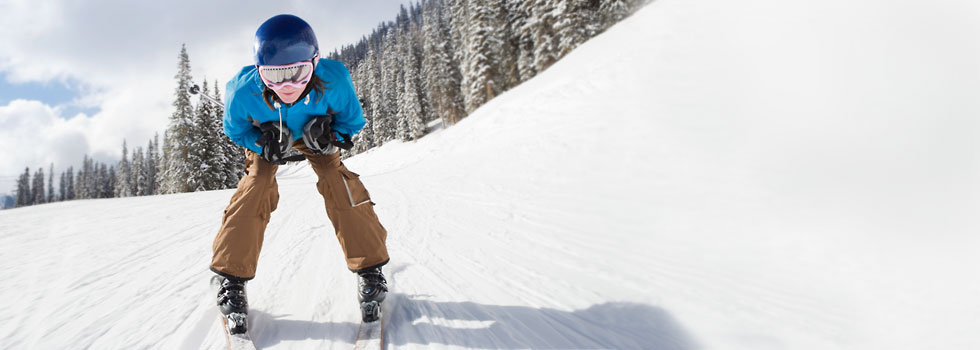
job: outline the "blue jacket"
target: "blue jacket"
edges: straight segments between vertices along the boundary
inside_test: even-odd
[[[281,104],[282,123],[288,128],[294,141],[301,138],[305,124],[315,116],[326,115],[329,109],[336,112],[331,127],[338,132],[352,136],[362,129],[365,123],[361,106],[355,92],[349,72],[341,62],[328,59],[320,59],[315,69],[314,73],[324,81],[326,87],[322,95],[313,90],[305,97],[291,105]],[[255,144],[262,134],[253,122],[262,123],[272,121],[279,121],[280,111],[269,108],[262,99],[262,93],[264,86],[255,66],[244,66],[241,71],[227,83],[223,124],[224,133],[235,143],[260,154],[263,148]]]

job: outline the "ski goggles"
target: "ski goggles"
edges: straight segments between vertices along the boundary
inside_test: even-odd
[[[314,69],[313,60],[308,61],[298,62],[286,65],[270,65],[258,66],[259,73],[264,83],[270,88],[275,90],[287,86],[291,86],[295,88],[303,88],[308,83],[312,76]]]

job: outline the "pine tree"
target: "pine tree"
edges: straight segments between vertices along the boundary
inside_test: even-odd
[[[406,57],[410,61],[406,64],[405,83],[404,91],[399,106],[401,110],[400,114],[405,122],[405,126],[406,130],[402,140],[416,140],[420,138],[424,135],[426,126],[424,121],[420,95],[418,86],[420,85],[419,68],[417,62],[418,58],[415,54],[415,48],[410,45],[407,47],[408,53]]]
[[[407,49],[409,46],[407,30],[399,30],[396,39],[397,64],[395,62],[396,72],[394,84],[396,93],[392,102],[395,110],[395,131],[394,138],[401,140],[409,140],[408,116],[405,113],[407,108],[402,103],[406,98],[405,93],[407,71],[412,64],[410,55]]]
[[[66,189],[67,184],[65,171],[60,174],[59,188],[58,201],[63,201],[67,200],[67,194],[66,196],[67,187]]]
[[[530,27],[532,38],[534,41],[534,62],[536,71],[540,72],[543,71],[557,60],[557,55],[558,49],[553,29],[558,19],[553,0],[534,0],[534,4],[531,9],[531,23]]]
[[[86,184],[84,180],[84,174],[85,162],[83,162],[81,168],[77,170],[74,177],[75,181],[74,192],[73,198],[81,200],[87,198]]]
[[[146,184],[145,177],[146,170],[144,168],[145,165],[144,160],[144,154],[142,148],[138,147],[133,150],[133,156],[131,164],[132,178],[131,182],[135,185],[133,189],[133,196],[141,196],[146,195],[148,191],[145,187]]]
[[[508,53],[511,57],[510,66],[506,67],[508,74],[508,86],[513,87],[533,77],[536,73],[534,65],[534,43],[531,28],[531,9],[534,2],[525,0],[505,0],[507,30],[510,49]]]
[[[382,57],[381,64],[381,88],[379,91],[380,99],[376,100],[378,103],[377,107],[379,112],[374,121],[375,140],[379,146],[395,138],[396,136],[396,121],[394,117],[397,112],[396,106],[399,86],[398,85],[398,60],[397,49],[396,30],[392,29],[384,36],[384,43],[380,57]]]
[[[206,101],[204,96],[210,96],[210,91],[206,78],[202,85],[200,100],[193,118],[193,126],[188,155],[189,168],[190,172],[187,181],[192,191],[204,191],[216,188],[214,173],[218,170],[214,163],[217,158],[215,152],[217,137],[213,129],[211,104]]]
[[[219,169],[217,189],[222,189],[235,188],[243,173],[244,155],[244,149],[234,143],[224,134],[223,125],[224,107],[220,106],[213,106],[211,120],[213,124],[212,128],[216,134],[219,151],[217,156]],[[217,101],[222,101],[220,90],[216,81],[214,85],[214,92],[213,96]]]
[[[99,198],[99,192],[101,188],[99,185],[100,181],[98,167],[98,166],[93,158],[88,158],[86,166],[87,170],[86,181],[87,198],[92,199]]]
[[[107,176],[105,180],[105,187],[103,191],[105,198],[113,198],[115,195],[115,188],[117,179],[116,175],[115,166],[109,166]],[[103,165],[104,168],[107,165]]]
[[[96,198],[112,198],[111,185],[111,180],[109,177],[109,172],[106,164],[102,163],[97,163],[98,173],[98,177],[97,188],[98,190]]]
[[[152,175],[149,180],[150,187],[149,192],[151,194],[160,194],[161,173],[161,168],[163,167],[165,162],[162,157],[161,153],[161,149],[159,141],[159,135],[155,134],[152,140],[153,166],[151,173]]]
[[[122,156],[118,166],[119,170],[117,173],[117,183],[115,197],[129,197],[132,193],[132,189],[130,165],[128,158],[128,153],[126,140],[124,139],[123,143]]]
[[[177,82],[175,93],[175,100],[173,104],[176,110],[172,115],[168,129],[165,135],[165,156],[167,163],[164,168],[164,176],[161,188],[161,193],[175,193],[188,192],[192,189],[188,181],[193,171],[191,162],[189,161],[191,146],[190,142],[193,141],[193,111],[188,90],[192,83],[190,75],[190,67],[189,58],[184,44],[179,55],[178,72],[175,78]]]
[[[462,84],[465,88],[464,102],[467,112],[471,113],[480,106],[494,97],[502,91],[504,76],[502,69],[500,57],[504,54],[504,39],[500,30],[502,23],[499,10],[502,6],[501,0],[469,0],[470,7],[466,30],[463,68],[463,79]]]
[[[31,192],[30,172],[29,167],[26,167],[24,173],[18,178],[17,185],[16,207],[28,206],[32,204],[33,200]]]
[[[452,48],[452,60],[459,65],[460,75],[462,82],[462,76],[466,74],[464,64],[465,60],[464,56],[466,45],[465,41],[467,24],[469,18],[468,11],[467,0],[445,0],[446,10],[446,15],[448,19],[450,48]],[[464,96],[468,93],[468,87],[464,84],[460,84],[461,95]]]
[[[459,72],[460,82],[459,88],[460,100],[464,102],[462,110],[467,111],[465,105],[466,97],[469,93],[469,85],[465,83],[468,72],[467,57],[467,32],[469,15],[468,12],[467,0],[444,0],[446,7],[446,14],[448,19],[450,48],[452,48],[452,60],[455,64]]]
[[[157,148],[153,139],[148,141],[146,150],[143,170],[144,168],[145,175],[143,189],[144,187],[144,195],[152,195],[156,193],[157,163]]]
[[[36,205],[45,203],[45,195],[44,176],[42,168],[38,168],[33,178],[31,189],[32,199],[32,203]]]
[[[447,127],[457,122],[462,116],[462,100],[460,92],[460,83],[461,79],[457,62],[453,57],[454,51],[450,37],[450,29],[446,21],[447,11],[443,11],[442,0],[435,0],[425,3],[425,14],[423,55],[424,79],[427,83],[427,92],[435,114],[442,120],[443,127]]]
[[[75,174],[73,166],[70,166],[66,172],[66,178],[65,176],[66,183],[65,200],[72,200],[76,199],[75,180]]]
[[[625,18],[630,12],[630,1],[626,0],[605,0],[601,2],[598,13],[600,14],[602,25],[602,30],[609,27]]]
[[[48,191],[47,195],[46,202],[50,203],[56,201],[54,188],[53,183],[53,176],[54,172],[53,163],[49,166],[48,178]]]
[[[559,0],[556,9],[558,13],[555,25],[555,29],[558,41],[557,46],[558,51],[557,56],[560,58],[566,55],[579,45],[588,39],[586,23],[591,14],[586,0]]]
[[[386,118],[385,109],[383,105],[382,91],[383,91],[382,67],[380,47],[370,48],[367,59],[369,66],[368,74],[371,76],[369,80],[370,84],[367,91],[368,96],[367,100],[371,113],[371,133],[372,137],[371,142],[372,147],[380,146],[383,142],[383,137],[381,123],[384,123],[384,118]]]
[[[370,50],[368,55],[355,69],[353,73],[353,79],[355,86],[356,93],[360,98],[365,121],[365,125],[354,140],[354,146],[349,154],[358,154],[364,152],[373,146],[374,133],[373,128],[374,110],[369,98],[372,94],[371,90],[373,86],[374,82],[372,71],[374,64]]]
[[[168,164],[170,164],[168,151],[166,150],[170,149],[169,131],[165,131],[163,140],[163,145],[161,149],[160,160],[157,167],[157,172],[158,176],[157,181],[158,186],[156,194],[164,194],[169,193],[167,190],[167,181],[166,177]]]

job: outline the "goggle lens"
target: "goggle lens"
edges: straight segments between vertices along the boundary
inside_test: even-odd
[[[263,77],[271,83],[280,83],[288,81],[291,82],[299,82],[308,78],[311,67],[305,64],[303,65],[288,67],[275,67],[263,68],[262,71]]]

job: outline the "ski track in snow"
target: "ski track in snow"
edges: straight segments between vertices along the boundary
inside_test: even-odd
[[[384,269],[393,288],[385,305],[388,348],[873,349],[980,348],[980,341],[971,328],[980,322],[977,273],[977,190],[976,121],[960,116],[980,113],[976,98],[956,99],[960,91],[980,91],[977,77],[956,73],[957,61],[942,65],[918,65],[929,54],[889,41],[852,56],[854,42],[882,42],[879,28],[901,28],[892,17],[851,17],[841,6],[865,14],[887,7],[897,19],[912,15],[944,23],[906,38],[927,42],[932,34],[978,32],[976,23],[937,15],[957,13],[956,2],[924,8],[882,1],[858,8],[839,0],[801,6],[774,0],[741,2],[660,0],[587,43],[534,79],[497,97],[452,128],[437,131],[414,143],[394,142],[344,162],[364,180],[389,235],[390,264]],[[0,211],[0,336],[5,348],[220,349],[225,346],[208,280],[212,241],[233,190],[148,197],[75,201]],[[259,349],[351,349],[359,324],[354,275],[348,271],[308,165],[298,164],[279,168],[280,201],[267,229],[256,278],[248,284],[252,336]],[[979,62],[977,46],[953,38],[931,47],[947,54],[949,41],[962,44],[956,60]],[[889,100],[929,98],[954,112]],[[918,76],[936,78],[959,89],[931,90]],[[905,73],[883,80],[873,70],[884,65]],[[816,32],[802,23],[832,23],[833,33]],[[864,105],[846,94],[860,92]]]

